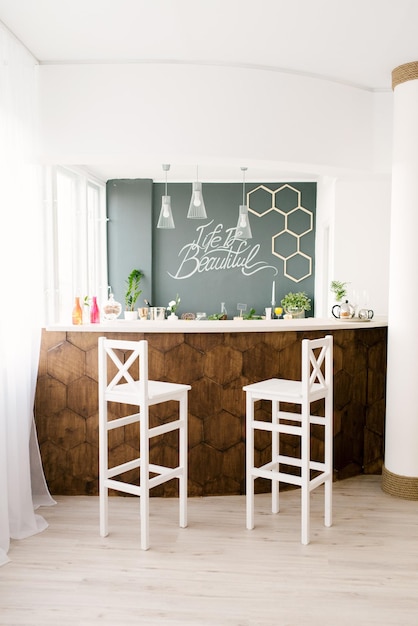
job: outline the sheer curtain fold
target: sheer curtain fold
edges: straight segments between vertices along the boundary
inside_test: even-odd
[[[2,359],[0,367],[0,566],[10,561],[6,555],[9,549],[10,541],[8,506],[7,466],[6,461],[7,454],[6,435],[6,423],[2,416],[6,414],[6,407],[5,398],[3,391],[6,385],[6,370]]]
[[[33,162],[36,134],[36,61],[18,41],[0,23],[0,215],[2,222],[0,229],[0,564],[7,563],[10,539],[21,539],[43,530],[48,524],[34,510],[37,506],[53,504],[44,478],[34,426],[33,406],[39,356],[40,336],[43,320],[43,235],[39,169]]]

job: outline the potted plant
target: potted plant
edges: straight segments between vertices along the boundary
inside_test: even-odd
[[[207,318],[207,319],[212,321],[215,320],[223,320],[227,319],[224,313],[213,313],[215,314],[210,314]]]
[[[311,308],[311,299],[307,296],[306,292],[288,292],[281,301],[281,305],[282,305],[286,313],[284,317],[288,319],[299,318],[303,318],[305,315],[305,311],[309,311]]]
[[[334,280],[331,283],[330,288],[331,290],[334,294],[336,302],[341,302],[343,298],[345,298],[347,294],[347,287],[348,283]]]
[[[332,307],[331,312],[334,317],[344,319],[349,319],[355,316],[356,310],[356,305],[350,304],[347,298],[347,285],[350,283],[338,281],[333,280],[330,285],[330,288],[334,295],[336,303]]]
[[[256,309],[254,308],[250,308],[250,311],[246,314],[243,315],[243,319],[246,320],[261,320],[262,318],[262,316],[256,314]]]
[[[126,286],[125,299],[125,319],[137,319],[137,312],[135,309],[135,305],[138,298],[142,291],[139,287],[140,281],[144,275],[139,269],[133,269],[125,282]]]

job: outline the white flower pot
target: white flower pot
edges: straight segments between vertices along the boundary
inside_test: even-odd
[[[137,320],[138,316],[138,314],[137,310],[133,310],[135,311],[124,311],[124,316],[125,320],[134,321],[132,320]]]

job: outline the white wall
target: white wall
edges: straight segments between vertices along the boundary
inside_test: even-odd
[[[368,305],[379,315],[387,315],[389,302],[389,259],[390,237],[392,153],[393,135],[393,93],[373,93],[373,113],[372,117],[373,139],[372,171],[355,177],[343,176],[336,179],[332,241],[333,260],[330,266],[331,279],[349,282],[349,296],[353,297],[353,291],[361,295],[366,290],[368,297]],[[333,302],[330,293],[329,310]]]
[[[134,158],[166,154],[174,160],[191,158],[191,163],[203,162],[205,158],[222,160],[245,159],[295,164],[303,171],[331,167],[337,170],[363,171],[371,169],[373,130],[372,124],[373,98],[369,92],[322,80],[269,71],[222,67],[146,64],[125,65],[47,65],[39,67],[41,94],[41,153],[44,158],[65,159],[74,158],[83,163],[103,159],[110,154],[124,154]]]
[[[336,186],[334,226],[334,275],[330,278],[349,282],[349,296],[353,299],[352,290],[359,292],[366,290],[368,294],[368,304],[377,314],[388,315],[390,219],[391,189],[390,178],[381,176],[367,180],[337,181]]]
[[[41,143],[39,156],[42,162],[94,165],[112,160],[115,155],[138,163],[140,176],[140,164],[154,158],[159,163],[236,163],[238,172],[242,163],[252,167],[269,165],[278,172],[295,172],[296,179],[303,180],[308,176],[318,179],[318,240],[322,248],[328,240],[331,248],[318,254],[316,269],[318,305],[322,315],[329,313],[329,296],[326,292],[329,279],[349,281],[354,288],[368,291],[371,305],[379,314],[387,314],[389,249],[390,178],[392,127],[392,94],[378,94],[329,81],[277,72],[242,68],[157,64],[130,64],[126,65],[44,65],[38,67],[41,102]]]

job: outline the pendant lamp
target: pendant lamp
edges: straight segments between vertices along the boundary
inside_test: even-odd
[[[187,216],[187,218],[194,219],[203,219],[207,218],[206,210],[202,193],[202,185],[198,179],[198,168],[197,166],[196,182],[193,183],[191,199]]]
[[[162,196],[162,202],[160,214],[157,226],[157,228],[166,229],[174,229],[175,227],[171,207],[171,197],[167,195],[167,173],[170,168],[170,164],[163,164],[162,167],[165,174],[165,195]]]
[[[250,225],[248,212],[248,208],[245,202],[245,173],[247,169],[246,167],[241,167],[241,171],[243,172],[243,198],[242,205],[239,206],[239,214],[238,221],[236,229],[236,237],[240,239],[248,239],[252,238],[252,233]]]

